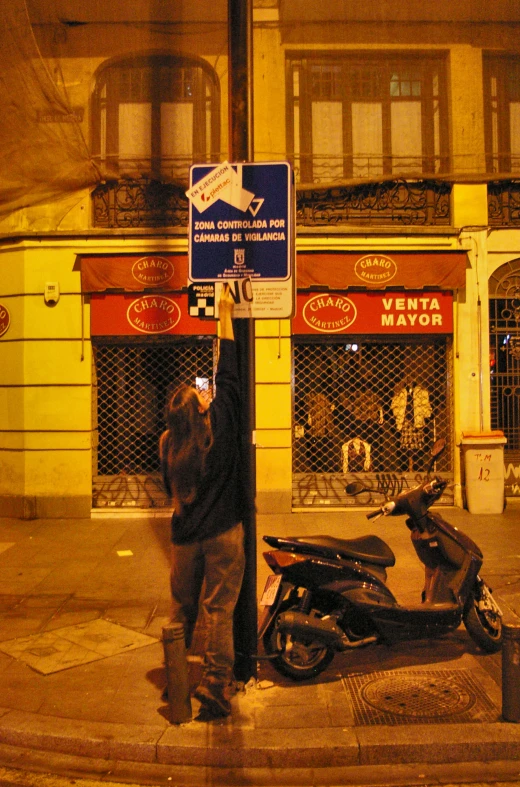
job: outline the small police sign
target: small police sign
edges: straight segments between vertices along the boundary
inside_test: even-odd
[[[202,319],[215,319],[215,286],[214,282],[199,282],[190,284],[188,288],[188,311],[190,317],[196,317]]]

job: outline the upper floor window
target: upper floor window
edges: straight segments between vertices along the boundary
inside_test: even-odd
[[[189,166],[195,162],[207,162],[219,159],[219,100],[218,83],[211,69],[201,62],[176,56],[152,54],[115,61],[106,66],[99,72],[93,97],[93,137],[92,141],[93,155],[99,157],[100,162],[120,175],[164,179],[187,179]]]
[[[486,161],[487,171],[493,173],[517,171],[520,167],[520,56],[490,56],[484,56],[484,95],[485,117]]]
[[[378,178],[388,176],[434,174],[448,169],[448,132],[445,63],[443,57],[410,55],[382,57],[370,54],[315,56],[305,54],[289,56],[287,85],[288,95],[288,149],[300,182],[331,182],[348,178]]]

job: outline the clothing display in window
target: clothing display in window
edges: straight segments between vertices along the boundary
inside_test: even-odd
[[[363,388],[355,391],[350,395],[346,393],[342,396],[342,405],[349,411],[353,418],[361,422],[367,422],[372,421],[380,424],[383,423],[383,408],[380,399],[372,389],[367,388]]]
[[[306,396],[307,417],[308,433],[314,437],[323,437],[330,433],[333,429],[333,406],[324,393],[314,392]]]
[[[359,438],[353,438],[342,445],[342,469],[344,474],[351,472],[368,472],[371,468],[371,447],[369,443]]]
[[[395,419],[396,429],[400,434],[399,443],[400,448],[408,452],[409,458],[407,470],[413,471],[413,452],[422,450],[425,442],[425,435],[424,428],[427,420],[432,414],[428,389],[418,384],[413,383],[401,386],[392,397],[391,409]]]
[[[333,416],[334,406],[327,396],[321,392],[312,392],[306,395],[305,403],[307,415],[306,421],[307,447],[307,454],[312,472],[332,472],[337,469],[334,465],[330,441],[334,431],[334,420]]]
[[[338,397],[338,402],[344,413],[342,422],[343,426],[342,462],[343,472],[356,472],[374,469],[373,458],[379,456],[384,415],[382,401],[374,389],[366,384],[347,389]],[[359,446],[363,457],[358,457],[353,454],[354,449]],[[349,446],[350,457],[345,455],[345,446]]]
[[[294,338],[292,376],[293,385],[292,500],[294,508],[323,507],[369,506],[397,487],[408,488],[423,480],[428,466],[430,449],[437,438],[446,436],[449,444],[453,423],[452,339],[446,336],[429,340],[416,336],[368,339],[340,336],[312,337],[296,334]],[[372,495],[349,496],[345,488],[354,481],[362,482],[363,488],[372,490]],[[447,450],[435,470],[444,474],[452,474],[451,450]]]
[[[432,409],[430,405],[428,390],[421,385],[413,383],[409,385],[404,385],[396,391],[392,399],[391,407],[396,423],[397,431],[402,431],[405,420],[411,421],[416,429],[420,429],[424,427],[426,419],[430,417],[432,413]]]

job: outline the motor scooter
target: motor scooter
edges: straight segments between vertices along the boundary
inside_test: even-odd
[[[405,516],[417,557],[425,566],[425,582],[418,605],[401,606],[387,585],[387,569],[395,565],[395,556],[391,548],[375,534],[352,539],[342,539],[324,535],[293,537],[263,536],[264,541],[276,549],[263,554],[273,573],[268,578],[261,601],[264,611],[259,622],[259,635],[266,655],[280,673],[295,680],[309,679],[322,672],[330,663],[336,653],[378,643],[439,637],[457,629],[462,622],[477,645],[486,652],[498,652],[502,642],[502,613],[489,588],[479,574],[483,560],[483,553],[470,538],[429,508],[440,498],[449,482],[438,477],[430,478],[431,469],[445,448],[445,439],[440,439],[434,445],[424,482],[389,499],[378,509],[368,514],[368,520],[384,516]],[[360,482],[346,486],[347,494],[356,495],[366,490]]]

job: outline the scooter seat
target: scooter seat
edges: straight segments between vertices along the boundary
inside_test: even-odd
[[[307,553],[327,558],[353,559],[362,562],[387,567],[395,566],[395,555],[389,546],[379,537],[372,535],[365,536],[355,539],[340,539],[325,535],[286,538],[267,536],[262,537],[270,545],[286,551],[292,551],[300,553]]]

